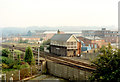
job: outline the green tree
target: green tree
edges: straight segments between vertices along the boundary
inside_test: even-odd
[[[14,64],[18,63],[14,60],[12,59],[14,58],[2,57],[2,65],[3,63],[7,65],[8,65],[9,70],[10,69],[13,68]]]
[[[47,48],[50,52],[50,46],[49,46]]]
[[[30,65],[34,65],[35,63],[34,56],[33,58],[33,53],[31,47],[27,47],[25,51],[25,59],[24,57],[25,62],[26,62]]]
[[[44,51],[44,46],[42,44],[40,47],[40,51]]]
[[[48,39],[48,40],[43,42],[43,45],[50,45],[50,39]]]
[[[4,48],[6,49],[2,49],[2,56],[8,57],[10,53],[11,54],[12,53],[8,50],[10,49]]]
[[[93,61],[92,60],[92,65],[93,63],[96,67],[96,70],[93,72],[91,77],[89,78],[92,80],[96,80],[100,81],[98,80],[105,81],[120,81],[120,59],[119,54],[120,50],[113,51],[113,50],[110,44],[108,44],[108,47],[102,47],[102,49],[100,49],[102,53],[102,54],[97,57],[98,58]]]
[[[20,39],[19,43],[28,43],[28,40],[24,40]]]

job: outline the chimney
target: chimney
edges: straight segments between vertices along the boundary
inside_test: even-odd
[[[60,32],[58,28],[57,34],[60,34]]]

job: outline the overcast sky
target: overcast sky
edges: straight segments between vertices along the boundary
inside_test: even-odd
[[[0,27],[19,27],[38,26],[77,26],[94,26],[113,25],[117,26],[118,20],[118,1],[120,0],[0,0]]]

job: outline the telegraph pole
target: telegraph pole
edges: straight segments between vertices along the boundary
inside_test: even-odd
[[[40,43],[38,41],[38,67],[39,65],[39,50],[40,52],[39,48],[40,46],[39,45]]]
[[[13,50],[12,48],[13,54],[13,61],[14,59],[14,44],[13,46]]]
[[[94,36],[94,54],[95,52],[95,34]]]

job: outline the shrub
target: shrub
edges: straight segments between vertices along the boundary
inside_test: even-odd
[[[2,58],[2,63],[4,63],[8,65],[10,69],[11,68],[15,65],[14,64],[18,63],[16,61],[11,58],[3,57]]]
[[[9,68],[9,66],[7,64],[3,63],[2,64],[2,68],[5,69]]]
[[[8,57],[10,53],[11,54],[12,53],[8,50],[10,49],[5,49],[7,48],[3,49],[2,50],[2,56]]]
[[[14,65],[13,68],[16,69],[20,69],[21,65]]]
[[[23,64],[21,65],[20,69],[25,68],[29,68],[30,67],[28,63]]]

